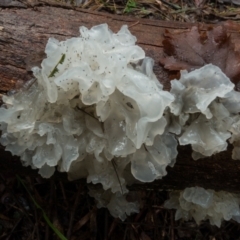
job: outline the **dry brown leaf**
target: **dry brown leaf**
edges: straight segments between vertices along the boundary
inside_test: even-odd
[[[199,68],[207,64],[211,63],[221,68],[222,71],[235,83],[239,82],[240,78],[240,52],[236,50],[235,46],[231,39],[231,35],[227,34],[226,27],[220,25],[213,28],[209,28],[208,31],[203,31],[198,27],[194,26],[189,30],[182,32],[172,32],[166,31],[165,36],[163,43],[165,57],[160,60],[160,63],[167,69],[171,71],[175,71],[185,69],[189,71]]]

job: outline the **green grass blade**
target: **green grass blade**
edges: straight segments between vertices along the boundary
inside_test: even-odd
[[[46,214],[46,213],[36,201],[33,197],[32,195],[26,186],[21,178],[17,175],[16,176],[18,180],[23,186],[29,195],[35,206],[42,211],[43,218],[44,218],[46,222],[49,226],[61,240],[67,240],[67,238],[55,227]]]
[[[50,78],[56,76],[54,75],[58,72],[58,68],[57,68],[59,64],[63,64],[63,63],[65,59],[66,54],[62,54],[62,57],[61,58],[56,65],[48,77]]]

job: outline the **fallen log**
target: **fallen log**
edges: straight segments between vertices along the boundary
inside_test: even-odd
[[[79,9],[65,9],[60,7],[40,6],[35,6],[35,8],[2,8],[0,14],[0,94],[6,94],[9,90],[14,89],[17,81],[26,81],[33,77],[30,70],[32,66],[39,65],[44,56],[43,51],[49,37],[54,37],[60,40],[64,40],[71,37],[79,35],[79,26],[85,26],[89,28],[100,23],[107,23],[113,31],[118,31],[123,24],[127,24],[133,34],[137,37],[139,45],[146,51],[146,55],[152,57],[156,62],[154,70],[158,78],[164,86],[165,90],[170,88],[168,74],[158,63],[163,53],[162,45],[163,35],[165,30],[178,29],[183,31],[193,26],[193,24],[180,23],[174,22],[167,22],[145,19],[138,19],[95,12],[90,12]],[[173,168],[167,167],[168,175],[162,179],[149,184],[131,186],[131,189],[147,189],[145,190],[157,189],[170,190],[196,186],[218,190],[224,190],[232,192],[239,192],[240,176],[239,177],[240,163],[231,159],[231,146],[227,151],[217,154],[210,158],[207,158],[196,161],[192,160],[190,147],[179,147],[179,152],[176,164]],[[37,172],[28,168],[22,167],[18,158],[12,157],[10,153],[4,151],[4,148],[0,148],[0,173],[14,173],[36,176]],[[240,26],[236,24],[226,25],[227,30],[238,44]],[[54,176],[61,179],[66,179],[66,175],[62,174],[58,174]],[[207,29],[208,25],[203,25],[201,29]]]

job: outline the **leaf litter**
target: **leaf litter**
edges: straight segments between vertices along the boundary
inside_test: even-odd
[[[167,29],[165,33],[165,38],[163,41],[163,48],[165,56],[160,59],[160,64],[164,66],[165,69],[172,71],[177,71],[185,69],[191,71],[201,67],[207,64],[211,63],[219,67],[235,84],[239,81],[240,77],[240,51],[236,50],[235,43],[232,41],[231,34],[228,34],[225,25],[218,25],[210,28],[206,31],[202,31],[201,27],[195,26],[188,30],[184,31],[179,31],[177,30],[169,32]]]

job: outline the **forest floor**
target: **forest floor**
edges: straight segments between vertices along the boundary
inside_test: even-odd
[[[146,18],[162,20],[168,21],[191,22],[196,22],[215,23],[226,20],[240,21],[240,0],[55,0],[57,3],[65,5],[79,7],[93,11],[103,11],[114,14],[123,15],[129,15],[133,16],[137,18]]]
[[[221,228],[210,225],[208,221],[203,221],[199,226],[193,221],[186,222],[174,220],[175,211],[163,209],[163,203],[169,197],[167,192],[156,192],[152,191],[146,192],[138,192],[141,196],[141,208],[140,212],[129,217],[123,222],[121,220],[113,218],[106,209],[98,209],[94,200],[88,194],[88,189],[86,185],[79,182],[62,182],[54,179],[46,180],[40,177],[36,178],[32,178],[24,176],[13,176],[8,174],[0,176],[0,239],[13,240],[48,240],[61,239],[56,234],[53,229],[58,230],[69,240],[83,240],[87,239],[96,240],[167,240],[184,239],[203,240],[235,240],[240,239],[240,224],[233,221],[223,222]],[[133,0],[90,0],[82,2],[78,0],[56,0],[58,4],[65,6],[81,7],[93,11],[102,11],[114,14],[129,15],[139,18],[148,18],[169,21],[214,23],[227,20],[240,21],[240,7],[230,2],[222,3],[218,1],[194,0],[141,0],[137,1]],[[240,4],[240,0],[231,0],[234,1]]]

